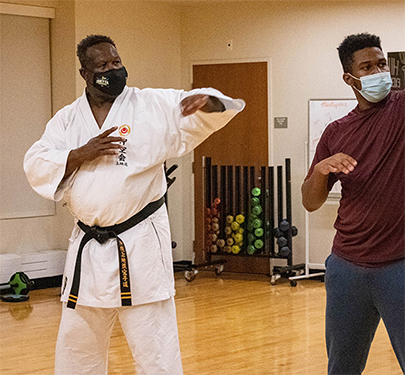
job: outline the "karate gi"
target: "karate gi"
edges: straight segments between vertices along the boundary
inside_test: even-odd
[[[226,125],[244,106],[243,100],[229,98],[213,88],[188,91],[168,89],[142,89],[125,87],[123,92],[116,98],[100,130],[93,115],[85,93],[73,103],[63,108],[50,120],[42,137],[26,152],[24,167],[29,183],[38,193],[46,198],[58,201],[64,199],[75,218],[87,225],[105,227],[123,222],[140,211],[149,203],[162,197],[167,190],[163,162],[169,158],[182,156],[192,150],[214,132]],[[175,294],[170,230],[166,208],[162,207],[136,226],[120,234],[127,250],[132,298],[132,306],[143,306],[165,300],[174,306],[171,300]],[[63,313],[72,323],[74,312],[88,311],[85,307],[122,311],[120,293],[119,262],[115,238],[101,245],[94,239],[87,243],[82,255],[80,289],[76,310]],[[113,126],[120,128],[110,136],[122,136],[126,138],[118,155],[108,155],[86,163],[63,181],[69,151],[85,144],[91,139]],[[186,97],[198,94],[204,94],[218,97],[227,109],[223,112],[205,113],[201,111],[185,117],[181,114],[180,101]],[[70,238],[63,281],[61,301],[67,302],[72,281],[78,248],[84,233],[76,224]],[[178,374],[182,371],[170,369],[165,363],[160,370],[149,370],[141,364],[137,367],[140,374]],[[107,372],[105,363],[96,370],[91,369],[89,373],[100,375]],[[174,312],[171,319],[161,317],[166,325],[168,320],[176,327]],[[135,334],[132,329],[124,331],[131,346],[131,334]],[[58,348],[69,346],[65,337],[63,343]],[[86,335],[84,331],[79,340],[85,340]],[[132,348],[136,361],[136,354]]]

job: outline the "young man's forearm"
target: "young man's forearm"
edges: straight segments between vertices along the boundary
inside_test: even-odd
[[[310,212],[314,211],[318,209],[323,205],[327,198],[329,193],[327,186],[328,182],[328,175],[324,175],[314,170],[312,174],[308,179],[304,181],[301,188],[302,194],[302,202],[306,210]]]

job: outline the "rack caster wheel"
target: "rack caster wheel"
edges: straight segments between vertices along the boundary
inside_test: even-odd
[[[186,280],[186,281],[191,282],[196,278],[196,275],[198,271],[193,269],[191,270],[186,270],[184,274],[184,276]]]
[[[292,287],[296,287],[297,285],[297,281],[295,280],[290,280],[290,286]]]
[[[219,276],[220,275],[221,275],[224,270],[224,265],[221,265],[215,268],[215,274]]]
[[[321,282],[324,283],[325,282],[325,278],[324,274],[321,278]]]
[[[281,275],[277,274],[273,275],[272,275],[270,280],[270,284],[273,285],[275,285],[278,279],[281,278]]]

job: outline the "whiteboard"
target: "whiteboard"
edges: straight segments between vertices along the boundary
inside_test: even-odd
[[[310,166],[314,157],[317,145],[325,128],[332,122],[344,116],[357,106],[357,99],[311,99],[309,102],[309,128],[308,135],[309,133],[308,146],[309,150],[308,155],[309,159],[307,164]],[[333,187],[328,198],[335,199],[340,197],[341,186],[339,180]]]

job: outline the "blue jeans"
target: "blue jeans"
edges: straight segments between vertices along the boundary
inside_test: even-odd
[[[326,340],[328,356],[328,375],[360,375],[365,367],[371,343],[381,317],[385,325],[393,348],[403,372],[405,373],[405,259],[380,268],[367,268],[355,265],[333,254],[326,261],[325,285],[327,294],[326,317]]]

